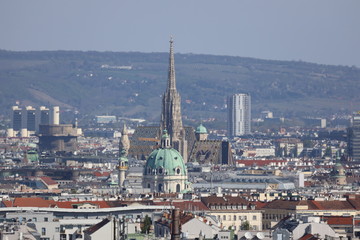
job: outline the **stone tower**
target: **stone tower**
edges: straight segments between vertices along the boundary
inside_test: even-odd
[[[162,108],[160,132],[160,136],[163,131],[167,130],[170,136],[170,142],[173,147],[180,152],[183,157],[184,161],[187,162],[187,143],[185,137],[185,131],[183,127],[182,121],[181,110],[181,99],[179,94],[176,89],[175,68],[174,59],[173,40],[171,37],[170,42],[169,67],[168,74],[168,78],[167,89],[163,95],[162,104]]]
[[[130,146],[130,142],[128,136],[127,128],[125,122],[124,124],[120,141],[119,146],[119,155],[118,174],[118,182],[120,190],[123,187],[125,179],[126,179],[126,172],[128,169],[128,161],[127,157]]]
[[[127,157],[130,146],[130,141],[129,141],[127,128],[125,123],[124,123],[122,132],[121,133],[121,138],[119,144],[119,153],[121,153],[121,151],[125,151],[126,153],[125,157],[126,155]]]

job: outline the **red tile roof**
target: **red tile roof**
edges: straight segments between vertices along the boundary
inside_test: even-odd
[[[53,200],[46,200],[42,198],[35,197],[33,198],[15,198],[14,201],[3,201],[3,204],[7,207],[54,207],[56,206],[56,202]]]
[[[96,177],[106,177],[110,176],[110,172],[99,172],[97,171],[92,174]]]
[[[347,201],[331,200],[333,201],[321,201],[309,200],[308,203],[309,209],[314,210],[355,210],[353,206]]]
[[[40,179],[47,185],[57,185],[58,183],[51,178],[46,176],[40,177]]]
[[[236,197],[230,196],[226,196],[220,197],[213,195],[211,196],[201,198],[201,200],[205,205],[209,207],[211,205],[234,205],[238,204],[241,205],[241,204],[245,205],[249,204],[249,201],[241,197],[237,196]]]
[[[355,220],[354,223],[355,226],[360,226],[360,220]]]
[[[173,201],[171,202],[154,202],[155,205],[168,205],[176,207],[174,208],[178,208],[182,211],[204,211],[209,210],[208,208],[203,202],[199,201]]]
[[[77,208],[77,206],[85,204],[90,204],[95,205],[99,208],[108,208],[110,207],[109,204],[108,205],[106,201],[65,201],[61,202],[56,202],[58,208]]]
[[[260,209],[264,207],[267,203],[268,202],[263,202],[257,201],[252,203],[255,204],[257,209]]]
[[[353,225],[353,217],[349,216],[343,217],[345,216],[323,216],[325,217],[321,217],[330,225]]]
[[[269,202],[262,207],[265,209],[280,209],[295,210],[297,205],[300,205],[301,203],[301,201],[297,201],[279,200],[276,200]]]
[[[300,240],[313,240],[320,239],[311,234],[307,234],[302,237],[298,239]]]
[[[326,201],[304,200],[299,201],[279,200],[275,200],[273,201],[268,203],[262,208],[269,209],[284,209],[295,210],[297,205],[302,206],[308,206],[309,211],[310,210],[355,210],[355,209],[352,204],[351,205],[349,201],[342,201],[338,200]]]
[[[355,209],[360,210],[360,195],[351,195],[347,196],[348,201]]]

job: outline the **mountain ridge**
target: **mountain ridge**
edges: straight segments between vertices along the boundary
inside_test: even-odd
[[[66,108],[75,109],[83,113],[96,114],[112,114],[130,117],[140,117],[156,121],[160,115],[161,94],[165,91],[167,78],[168,62],[168,53],[72,51],[31,51],[27,52],[0,50],[0,79],[1,83],[0,98],[0,109],[7,113],[17,100],[24,104],[38,105],[49,105],[50,101],[34,95],[34,91],[45,95],[60,103]],[[308,115],[319,116],[341,112],[350,112],[358,109],[360,101],[359,91],[360,69],[352,66],[337,66],[297,61],[267,60],[245,57],[208,55],[204,54],[186,54],[176,53],[175,60],[177,86],[182,98],[183,115],[188,119],[198,119],[215,118],[221,121],[226,120],[226,97],[231,94],[244,92],[252,94],[253,116],[264,110],[271,110],[278,116]],[[102,65],[115,66],[131,66],[131,69],[106,68]]]

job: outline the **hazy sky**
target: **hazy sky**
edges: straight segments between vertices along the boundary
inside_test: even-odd
[[[175,52],[241,56],[267,59],[290,60],[300,60],[328,64],[360,66],[360,0],[261,0],[177,0],[56,0],[0,0],[0,49],[13,50],[77,50],[167,52],[169,36],[174,34],[175,42]]]

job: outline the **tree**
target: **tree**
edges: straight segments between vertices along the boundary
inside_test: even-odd
[[[144,219],[143,224],[141,228],[141,233],[146,234],[148,234],[150,230],[151,225],[152,225],[151,219],[147,214]]]
[[[303,142],[303,147],[306,148],[312,148],[314,145],[312,141],[308,139],[305,139]]]
[[[241,230],[250,230],[250,225],[248,221],[246,221],[242,223],[241,226]]]
[[[332,157],[332,150],[330,146],[327,146],[326,151],[325,149],[324,157]]]

